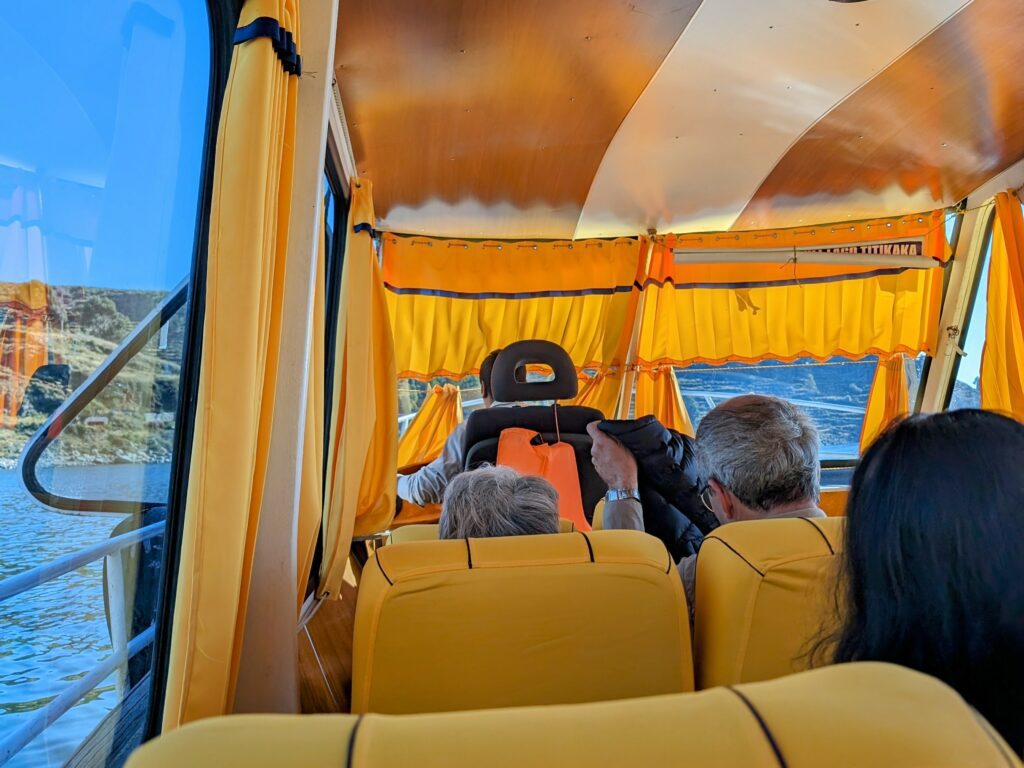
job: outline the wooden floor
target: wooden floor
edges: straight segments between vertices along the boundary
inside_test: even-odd
[[[325,600],[299,634],[299,663],[301,710],[305,714],[349,712],[352,675],[352,650],[357,587],[354,575],[348,571],[343,582],[340,600]]]

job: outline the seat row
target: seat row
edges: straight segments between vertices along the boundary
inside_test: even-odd
[[[829,617],[831,568],[841,545],[843,518],[753,521],[726,525],[707,538],[698,561],[694,636],[691,640],[686,598],[673,562],[660,540],[636,531],[570,532],[556,535],[437,541],[435,527],[418,525],[396,537],[401,542],[379,548],[363,570],[356,613],[352,699],[353,712],[409,713],[596,701],[671,693],[771,679],[808,668],[810,646]]]
[[[684,766],[688,768],[859,768],[866,766],[898,766],[902,768],[1018,768],[1022,764],[990,727],[951,689],[935,679],[907,669],[878,663],[837,665],[776,680],[700,692],[585,704],[413,715],[238,715],[200,721],[169,733],[135,751],[127,768],[170,768],[179,766],[349,768],[454,768],[542,766],[610,768],[625,766]]]

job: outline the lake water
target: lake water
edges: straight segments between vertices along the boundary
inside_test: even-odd
[[[103,600],[103,565],[101,560],[0,603],[0,740],[73,681],[80,678],[112,651]],[[16,470],[0,470],[0,580],[105,539],[125,516],[106,514],[67,515],[49,510],[35,502],[25,491]],[[166,493],[169,465],[117,465],[40,470],[41,480],[46,487],[79,497],[140,498],[140,490],[145,488],[145,498],[162,498]],[[113,674],[6,765],[20,767],[61,766],[118,701],[118,695]]]

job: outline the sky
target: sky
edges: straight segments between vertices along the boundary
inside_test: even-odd
[[[0,69],[0,93],[4,93],[4,116],[0,123],[0,283],[39,279],[51,284],[137,289],[170,289],[188,274],[193,250],[210,70],[210,45],[206,3],[202,0],[104,0],[102,13],[93,4],[48,0],[4,0],[0,5],[0,34],[7,64]]]

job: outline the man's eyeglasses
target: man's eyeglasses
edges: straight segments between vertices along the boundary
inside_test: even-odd
[[[705,482],[698,492],[700,500],[704,507],[710,512],[714,512],[711,502],[713,491],[709,482]]]

